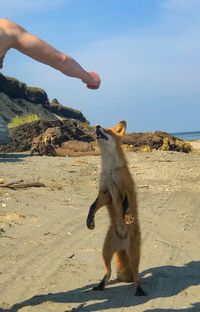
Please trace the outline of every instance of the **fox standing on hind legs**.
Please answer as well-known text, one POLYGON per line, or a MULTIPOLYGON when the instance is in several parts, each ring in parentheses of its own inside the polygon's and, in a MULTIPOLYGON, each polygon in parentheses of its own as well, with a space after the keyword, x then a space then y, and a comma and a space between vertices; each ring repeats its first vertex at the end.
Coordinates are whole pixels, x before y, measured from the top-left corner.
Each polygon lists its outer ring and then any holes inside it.
POLYGON ((97 141, 100 148, 102 163, 102 170, 100 180, 100 185, 98 197, 91 206, 87 218, 87 227, 94 230, 95 224, 94 220, 96 212, 106 204, 111 221, 104 243, 103 252, 103 256, 106 272, 102 280, 93 290, 103 290, 110 279, 111 273, 111 265, 112 257, 115 256, 116 261, 118 278, 122 281, 130 282, 134 281, 136 287, 136 291, 135 295, 141 296, 146 295, 141 286, 139 274, 138 270, 140 258, 140 230, 138 218, 136 192, 134 182, 129 171, 124 153, 121 146, 121 140, 126 130, 126 122, 122 121, 114 127, 105 129, 100 126, 96 126, 96 131, 97 141))

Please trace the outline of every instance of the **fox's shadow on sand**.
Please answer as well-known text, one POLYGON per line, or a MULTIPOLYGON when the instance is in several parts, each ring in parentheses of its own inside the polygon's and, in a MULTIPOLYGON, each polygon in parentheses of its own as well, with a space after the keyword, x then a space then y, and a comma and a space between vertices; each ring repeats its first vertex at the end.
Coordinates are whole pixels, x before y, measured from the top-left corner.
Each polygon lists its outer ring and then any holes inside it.
MULTIPOLYGON (((147 269, 141 273, 143 287, 148 293, 148 295, 144 297, 138 297, 134 296, 135 287, 131 284, 120 285, 117 281, 114 287, 115 281, 111 282, 112 287, 107 286, 107 288, 103 291, 94 291, 90 289, 97 284, 91 284, 81 288, 79 288, 65 292, 44 294, 38 295, 19 303, 14 304, 10 309, 0 309, 1 312, 18 312, 21 308, 31 306, 38 306, 44 302, 65 303, 76 304, 74 309, 70 310, 73 311, 90 312, 110 309, 111 310, 117 308, 125 308, 137 306, 156 298, 164 298, 174 296, 192 286, 196 286, 200 284, 200 261, 193 261, 181 266, 163 266, 147 269), (99 302, 91 303, 94 301, 98 301, 99 302)), ((200 311, 200 303, 196 302, 191 306, 186 308, 172 309, 165 309, 155 308, 142 311, 146 312, 165 312, 169 311, 174 312, 195 312, 200 311)))

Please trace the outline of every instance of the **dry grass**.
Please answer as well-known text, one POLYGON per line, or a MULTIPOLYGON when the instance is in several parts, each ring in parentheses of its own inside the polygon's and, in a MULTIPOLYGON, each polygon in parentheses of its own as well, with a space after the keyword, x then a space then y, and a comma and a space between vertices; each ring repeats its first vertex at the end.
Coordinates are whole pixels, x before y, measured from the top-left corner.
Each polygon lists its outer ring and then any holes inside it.
POLYGON ((16 116, 12 119, 8 125, 9 128, 13 128, 27 123, 31 123, 31 122, 40 120, 40 117, 38 115, 34 114, 30 114, 28 115, 16 116))

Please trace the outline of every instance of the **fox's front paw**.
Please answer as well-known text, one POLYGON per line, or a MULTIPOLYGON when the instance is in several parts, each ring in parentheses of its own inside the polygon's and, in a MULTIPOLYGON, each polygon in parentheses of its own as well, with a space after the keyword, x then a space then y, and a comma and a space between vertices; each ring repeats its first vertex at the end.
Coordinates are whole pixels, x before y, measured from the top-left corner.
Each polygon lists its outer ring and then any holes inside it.
POLYGON ((134 218, 131 213, 127 212, 126 212, 124 216, 124 222, 128 225, 135 223, 134 222, 134 218))
POLYGON ((93 230, 95 228, 95 224, 94 219, 88 218, 87 221, 87 225, 88 229, 93 230))
POLYGON ((126 238, 127 236, 127 226, 123 220, 121 220, 117 222, 117 232, 120 236, 122 238, 126 238))

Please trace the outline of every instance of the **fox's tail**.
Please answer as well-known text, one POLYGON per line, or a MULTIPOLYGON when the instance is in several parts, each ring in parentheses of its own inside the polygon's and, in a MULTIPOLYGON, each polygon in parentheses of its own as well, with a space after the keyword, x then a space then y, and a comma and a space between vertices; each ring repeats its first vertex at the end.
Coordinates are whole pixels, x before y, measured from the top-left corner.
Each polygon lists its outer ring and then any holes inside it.
POLYGON ((130 268, 128 256, 125 250, 120 250, 115 253, 115 259, 117 270, 117 277, 120 281, 127 282, 132 282, 133 280, 133 276, 131 268, 130 268))

